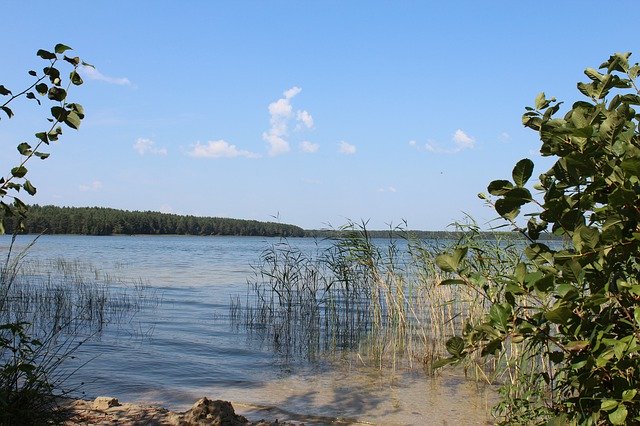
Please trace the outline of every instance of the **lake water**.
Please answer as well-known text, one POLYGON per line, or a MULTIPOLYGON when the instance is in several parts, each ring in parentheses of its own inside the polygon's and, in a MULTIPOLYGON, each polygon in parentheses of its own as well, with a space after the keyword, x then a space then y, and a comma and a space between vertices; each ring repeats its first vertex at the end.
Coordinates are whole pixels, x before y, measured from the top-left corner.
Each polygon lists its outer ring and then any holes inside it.
MULTIPOLYGON (((25 261, 44 261, 60 259, 92 265, 102 272, 130 283, 141 280, 149 286, 147 293, 155 295, 157 302, 143 305, 131 323, 107 327, 99 337, 84 344, 75 354, 79 363, 91 361, 73 376, 72 381, 85 383, 82 388, 87 398, 106 395, 118 397, 121 401, 160 404, 172 410, 185 410, 201 396, 232 401, 237 410, 252 419, 272 418, 300 420, 308 424, 338 424, 336 419, 342 419, 342 424, 484 424, 491 420, 486 411, 493 395, 477 385, 451 373, 432 378, 419 371, 381 371, 356 356, 346 355, 340 360, 310 362, 282 357, 257 337, 231 324, 229 310, 232 297, 246 297, 247 281, 253 277, 253 266, 257 265, 262 251, 279 240, 261 237, 129 236, 42 236, 29 250, 25 261)), ((295 238, 289 240, 291 245, 310 251, 315 250, 316 240, 295 238)), ((3 235, 0 239, 1 254, 6 253, 11 238, 3 235)), ((20 236, 17 246, 25 246, 34 237, 20 236)))

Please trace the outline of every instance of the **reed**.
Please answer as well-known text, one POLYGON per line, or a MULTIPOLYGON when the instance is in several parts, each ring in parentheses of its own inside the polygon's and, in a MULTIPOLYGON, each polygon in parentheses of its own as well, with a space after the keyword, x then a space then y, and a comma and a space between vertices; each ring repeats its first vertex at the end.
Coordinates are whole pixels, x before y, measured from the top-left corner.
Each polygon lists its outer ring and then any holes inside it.
POLYGON ((65 363, 75 357, 76 350, 89 339, 99 336, 107 325, 121 325, 130 322, 143 305, 157 303, 157 297, 141 282, 128 283, 103 273, 93 266, 80 262, 61 259, 43 260, 30 260, 27 255, 33 243, 20 252, 13 252, 15 236, 0 271, 0 424, 42 424, 61 421, 61 413, 58 409, 56 403, 58 397, 77 390, 67 386, 69 379, 84 363, 76 363, 75 367, 67 368, 65 363))
MULTIPOLYGON (((245 328, 279 353, 288 358, 299 356, 308 359, 356 354, 360 362, 380 368, 423 368, 430 372, 435 361, 448 356, 446 343, 452 336, 461 335, 469 324, 478 324, 488 313, 493 289, 509 274, 520 259, 519 242, 496 239, 485 239, 475 224, 458 225, 457 231, 462 231, 458 240, 435 241, 415 239, 403 227, 390 229, 386 239, 372 238, 364 224, 350 223, 334 238, 317 242, 314 252, 305 253, 284 239, 263 251, 244 301, 237 298, 231 302, 232 323, 245 328), (463 244, 470 247, 467 260, 475 279, 463 285, 444 285, 450 277, 437 267, 435 259, 441 251, 463 244)), ((488 360, 478 354, 466 358, 462 367, 467 374, 490 383, 518 383, 520 372, 530 368, 541 368, 540 360, 516 344, 500 358, 488 360)))

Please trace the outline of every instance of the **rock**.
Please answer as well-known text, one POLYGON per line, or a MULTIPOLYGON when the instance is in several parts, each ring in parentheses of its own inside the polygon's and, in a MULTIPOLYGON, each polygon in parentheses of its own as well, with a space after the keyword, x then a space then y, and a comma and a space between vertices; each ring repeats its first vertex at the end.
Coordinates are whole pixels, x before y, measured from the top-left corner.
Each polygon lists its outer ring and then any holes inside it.
POLYGON ((184 413, 182 418, 181 425, 190 425, 235 426, 244 426, 250 422, 243 416, 237 415, 230 402, 219 400, 212 401, 205 397, 199 400, 193 405, 191 409, 184 413))
POLYGON ((106 410, 112 407, 116 407, 121 405, 120 404, 117 398, 109 397, 98 397, 94 400, 93 404, 93 408, 96 410, 106 410))

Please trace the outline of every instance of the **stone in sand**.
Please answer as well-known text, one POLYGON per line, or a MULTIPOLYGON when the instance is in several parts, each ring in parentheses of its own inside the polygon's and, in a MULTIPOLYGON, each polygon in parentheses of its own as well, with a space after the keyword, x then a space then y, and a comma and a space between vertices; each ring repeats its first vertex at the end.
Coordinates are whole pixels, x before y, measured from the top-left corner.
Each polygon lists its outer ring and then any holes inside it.
POLYGON ((236 426, 245 425, 250 422, 244 417, 236 414, 230 402, 219 400, 212 401, 205 397, 199 400, 193 405, 191 409, 184 413, 181 424, 186 425, 223 425, 236 426))
POLYGON ((113 407, 121 406, 117 398, 109 397, 98 397, 94 400, 93 404, 93 408, 97 410, 101 410, 103 411, 113 407))

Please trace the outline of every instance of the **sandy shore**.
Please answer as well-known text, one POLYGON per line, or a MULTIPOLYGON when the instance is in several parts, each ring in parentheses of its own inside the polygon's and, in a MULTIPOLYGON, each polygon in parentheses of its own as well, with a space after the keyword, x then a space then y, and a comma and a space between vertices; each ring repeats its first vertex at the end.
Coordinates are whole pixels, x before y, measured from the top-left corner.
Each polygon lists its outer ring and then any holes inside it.
POLYGON ((281 425, 300 425, 305 424, 298 422, 280 422, 276 419, 271 420, 249 421, 246 417, 236 414, 231 402, 201 398, 187 411, 178 413, 156 406, 125 403, 120 403, 116 398, 108 397, 99 397, 92 401, 84 400, 66 400, 62 402, 61 406, 67 414, 64 425, 156 425, 179 426, 202 425, 227 425, 232 426, 249 425, 258 426, 281 425))

